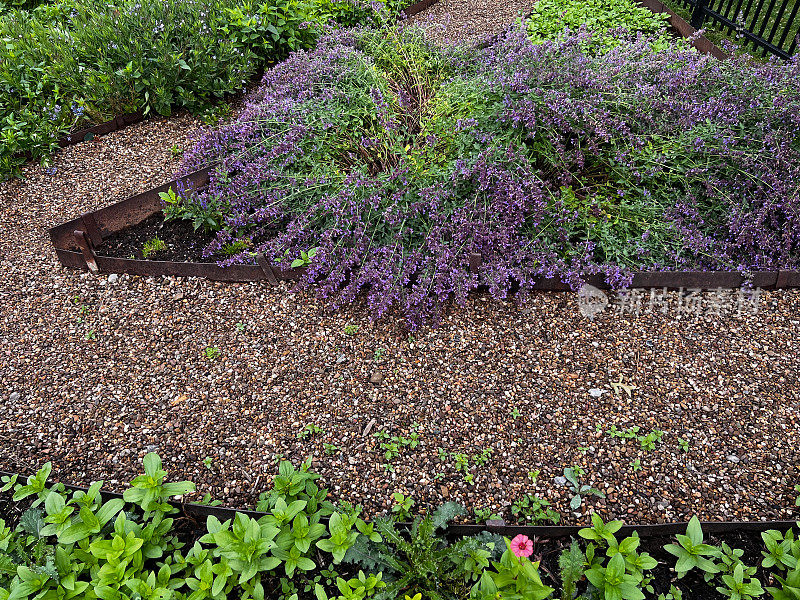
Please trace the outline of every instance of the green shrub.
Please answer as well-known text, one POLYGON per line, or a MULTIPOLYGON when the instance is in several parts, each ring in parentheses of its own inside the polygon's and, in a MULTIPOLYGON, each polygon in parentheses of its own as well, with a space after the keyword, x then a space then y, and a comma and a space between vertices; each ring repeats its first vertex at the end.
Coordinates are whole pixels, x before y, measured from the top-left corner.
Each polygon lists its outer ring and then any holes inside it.
POLYGON ((342 23, 375 22, 381 18, 374 8, 348 1, 322 0, 283 0, 279 2, 244 0, 218 0, 214 2, 175 0, 58 0, 30 11, 12 8, 0 18, 0 121, 0 181, 16 173, 26 159, 46 157, 56 149, 58 138, 82 126, 99 123, 121 114, 139 110, 166 115, 179 108, 202 114, 229 94, 240 91, 260 69, 286 57, 292 51, 312 47, 325 27, 334 20, 342 23))
MULTIPOLYGON (((539 0, 534 5, 527 21, 528 34, 535 43, 559 39, 564 35, 567 28, 573 33, 583 27, 594 33, 593 44, 606 49, 614 47, 619 43, 613 29, 623 29, 633 33, 655 34, 661 32, 665 32, 668 15, 654 13, 634 0, 539 0)), ((665 41, 670 38, 664 33, 665 41)))

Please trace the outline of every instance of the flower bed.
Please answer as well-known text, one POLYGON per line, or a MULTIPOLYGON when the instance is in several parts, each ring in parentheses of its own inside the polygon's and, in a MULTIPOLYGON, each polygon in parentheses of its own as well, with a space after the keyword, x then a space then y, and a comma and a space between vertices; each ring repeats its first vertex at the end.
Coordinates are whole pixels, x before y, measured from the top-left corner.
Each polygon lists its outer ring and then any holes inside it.
POLYGON ((63 135, 126 113, 141 111, 166 115, 181 107, 197 113, 213 111, 211 107, 227 94, 240 91, 254 74, 297 49, 311 47, 327 23, 334 21, 346 26, 362 22, 377 22, 379 4, 396 12, 400 7, 382 0, 370 6, 338 0, 289 1, 275 4, 223 0, 207 3, 172 0, 165 2, 124 0, 111 4, 94 0, 64 0, 28 11, 15 9, 0 15, 0 36, 5 39, 0 55, 0 136, 4 142, 0 151, 0 179, 10 177, 27 158, 45 157, 58 147, 58 141, 63 135))
POLYGON ((223 266, 253 262, 256 252, 282 268, 307 264, 304 282, 320 281, 319 292, 343 306, 365 289, 376 317, 398 305, 415 324, 434 316, 445 299, 461 300, 482 281, 500 298, 514 286, 530 290, 536 277, 559 277, 574 288, 596 273, 615 286, 629 285, 634 270, 726 270, 742 272, 797 268, 800 253, 800 137, 800 67, 796 64, 754 64, 742 59, 718 62, 677 44, 655 53, 646 38, 633 39, 607 52, 597 51, 588 33, 557 42, 534 44, 519 30, 485 50, 435 48, 416 30, 345 31, 325 38, 315 52, 297 54, 268 73, 239 122, 202 136, 184 160, 184 173, 219 160, 206 190, 189 193, 167 206, 167 217, 211 220, 223 227, 203 252, 223 266), (483 257, 478 272, 470 268, 470 255, 483 257))
MULTIPOLYGON (((640 536, 616 521, 606 523, 593 514, 591 526, 543 539, 520 533, 505 538, 487 530, 466 537, 448 524, 465 513, 463 508, 451 502, 409 524, 399 523, 396 516, 362 520, 360 507, 330 501, 304 463, 299 470, 283 461, 270 491, 261 495, 256 513, 210 510, 204 525, 193 517, 202 507, 177 508, 169 499, 195 491, 190 482, 169 483, 157 454, 144 456, 144 474, 134 479, 121 497, 101 494, 101 482, 74 492, 60 484, 48 485, 51 463, 23 483, 15 476, 1 478, 0 495, 0 599, 97 597, 130 600, 145 598, 203 599, 254 598, 337 600, 453 599, 487 599, 613 598, 643 600, 646 594, 664 600, 719 597, 713 592, 746 600, 770 593, 774 599, 790 598, 800 579, 800 543, 784 522, 777 530, 764 523, 728 527, 724 534, 708 538, 696 517, 686 525, 686 535, 671 536, 667 525, 640 536)), ((397 505, 392 513, 408 515, 405 505, 397 505)))

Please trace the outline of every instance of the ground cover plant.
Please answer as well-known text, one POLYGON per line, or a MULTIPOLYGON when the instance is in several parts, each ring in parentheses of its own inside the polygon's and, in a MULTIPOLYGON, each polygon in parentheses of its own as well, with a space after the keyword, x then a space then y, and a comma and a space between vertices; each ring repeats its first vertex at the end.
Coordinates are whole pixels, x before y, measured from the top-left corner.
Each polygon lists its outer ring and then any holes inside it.
POLYGON ((465 508, 450 501, 433 512, 402 523, 392 516, 363 520, 358 507, 330 501, 305 462, 299 468, 282 461, 270 491, 261 494, 255 517, 238 511, 224 522, 210 514, 204 523, 187 517, 168 500, 195 491, 191 482, 170 482, 158 456, 151 453, 143 458, 144 473, 134 478, 120 499, 102 496, 102 482, 93 483, 87 491, 68 492, 62 484, 49 484, 50 463, 25 481, 16 476, 4 477, 0 485, 0 600, 96 598, 119 600, 163 599, 188 600, 239 598, 294 600, 411 600, 553 600, 642 600, 647 597, 662 600, 681 600, 688 589, 694 598, 726 598, 748 600, 769 594, 774 600, 796 599, 800 572, 800 544, 793 531, 763 531, 760 542, 745 550, 707 537, 696 517, 689 522, 685 535, 656 540, 620 535, 621 521, 606 522, 593 513, 590 526, 580 529, 576 540, 542 542, 520 534, 511 539, 488 533, 454 538, 445 534, 446 525, 465 514, 465 508))
POLYGON ((666 46, 671 36, 666 32, 669 16, 665 13, 656 14, 633 0, 591 0, 584 2, 573 0, 540 0, 535 3, 525 21, 525 27, 532 42, 541 42, 569 35, 582 29, 587 29, 593 32, 592 46, 604 49, 614 47, 620 43, 616 33, 636 31, 647 35, 660 34, 662 38, 662 44, 666 46))
POLYGON ((743 58, 719 62, 677 43, 655 52, 649 38, 631 34, 620 46, 596 53, 589 31, 558 41, 533 42, 518 28, 488 49, 438 49, 417 30, 389 28, 338 33, 325 38, 316 51, 296 54, 268 73, 239 122, 203 136, 184 156, 183 174, 218 161, 207 190, 181 195, 180 205, 187 215, 210 213, 222 226, 204 253, 224 265, 253 262, 259 252, 284 269, 313 251, 302 283, 319 282, 318 291, 336 306, 348 305, 363 289, 376 318, 397 305, 414 326, 437 314, 444 300, 462 301, 481 281, 501 299, 514 287, 529 291, 535 276, 559 277, 577 289, 589 274, 601 274, 612 286, 627 286, 634 270, 727 270, 745 272, 799 266, 800 224, 800 65, 794 63, 755 64, 743 58), (477 272, 469 268, 472 254, 482 256, 477 272))
POLYGON ((399 9, 393 0, 364 4, 347 0, 285 0, 277 3, 246 0, 185 1, 125 0, 110 3, 97 0, 61 0, 29 10, 14 8, 0 15, 0 140, 0 180, 12 176, 26 159, 44 157, 57 148, 57 139, 70 131, 138 110, 166 115, 179 108, 201 114, 229 94, 240 91, 258 71, 298 49, 311 47, 325 27, 334 23, 350 26, 356 23, 377 22, 380 11, 399 9))

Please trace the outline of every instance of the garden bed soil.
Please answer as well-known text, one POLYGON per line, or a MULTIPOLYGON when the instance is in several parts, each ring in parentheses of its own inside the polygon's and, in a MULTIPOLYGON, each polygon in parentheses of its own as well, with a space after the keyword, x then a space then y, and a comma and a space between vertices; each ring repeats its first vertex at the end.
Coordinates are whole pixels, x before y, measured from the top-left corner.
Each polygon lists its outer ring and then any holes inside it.
POLYGON ((128 227, 103 240, 103 244, 97 250, 100 255, 119 258, 145 260, 143 249, 146 242, 155 238, 162 240, 167 248, 149 256, 149 260, 184 262, 212 263, 224 257, 219 256, 203 257, 203 248, 214 239, 213 234, 208 234, 200 230, 195 231, 190 221, 181 220, 164 221, 163 214, 156 213, 135 226, 128 227))

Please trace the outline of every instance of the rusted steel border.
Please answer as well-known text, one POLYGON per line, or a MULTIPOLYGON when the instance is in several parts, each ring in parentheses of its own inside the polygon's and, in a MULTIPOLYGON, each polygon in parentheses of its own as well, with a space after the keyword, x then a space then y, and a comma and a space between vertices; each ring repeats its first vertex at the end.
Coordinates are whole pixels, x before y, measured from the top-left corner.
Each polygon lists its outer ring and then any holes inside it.
POLYGON ((685 38, 696 38, 691 43, 697 50, 721 60, 727 59, 728 55, 704 36, 697 36, 697 30, 689 23, 659 0, 637 0, 640 4, 646 7, 656 14, 665 13, 669 15, 669 25, 685 38))
MULTIPOLYGON (((265 280, 274 285, 279 281, 298 281, 301 277, 305 268, 283 269, 273 266, 263 257, 258 257, 257 264, 221 267, 214 263, 198 263, 126 259, 103 256, 96 251, 106 238, 128 227, 134 226, 161 211, 163 206, 159 193, 172 188, 199 189, 207 184, 212 166, 192 173, 145 192, 51 228, 49 234, 59 260, 63 266, 105 273, 122 273, 144 276, 174 276, 201 277, 217 281, 244 282, 265 280)), ((749 278, 739 272, 723 271, 680 271, 638 272, 634 274, 631 288, 659 288, 693 290, 732 289, 747 285, 767 289, 800 287, 800 271, 756 271, 749 278)), ((571 287, 557 278, 538 278, 533 289, 553 291, 570 291, 571 287)), ((473 253, 468 256, 470 272, 478 275, 483 261, 481 254, 473 253)), ((601 275, 587 277, 586 283, 601 289, 610 289, 601 275)))
POLYGON ((74 132, 58 140, 59 146, 63 148, 72 145, 77 144, 86 140, 87 136, 93 136, 104 135, 114 131, 120 130, 129 125, 140 122, 145 118, 144 112, 140 110, 134 113, 130 113, 118 116, 110 120, 91 127, 74 132))
POLYGON ((422 0, 403 9, 402 11, 406 17, 410 17, 415 15, 430 7, 438 2, 438 0, 422 0))
MULTIPOLYGON (((62 265, 96 272, 123 273, 145 276, 177 276, 202 277, 219 281, 241 282, 266 280, 275 285, 279 280, 296 281, 302 276, 303 268, 283 270, 270 265, 262 256, 256 265, 235 265, 223 268, 213 263, 195 263, 125 259, 103 256, 96 253, 105 238, 127 227, 134 226, 162 210, 162 203, 158 194, 172 187, 200 188, 208 183, 210 167, 77 218, 49 230, 51 240, 62 265)), ((639 288, 698 289, 737 288, 747 283, 755 287, 768 288, 800 287, 800 271, 778 271, 756 272, 749 279, 740 273, 723 271, 677 271, 673 272, 635 272, 631 286, 639 288)), ((540 278, 533 287, 540 290, 569 291, 570 287, 557 278, 540 278)), ((481 255, 472 253, 469 257, 470 269, 474 274, 479 271, 482 261, 481 255)), ((601 276, 588 277, 586 282, 601 289, 609 289, 601 276)))
MULTIPOLYGON (((510 525, 501 520, 489 520, 484 524, 453 524, 446 528, 446 535, 451 537, 472 536, 485 531, 512 538, 520 534, 530 537, 554 539, 578 536, 578 531, 584 527, 578 525, 556 526, 510 525)), ((704 532, 714 534, 738 532, 761 532, 771 529, 786 531, 793 528, 798 529, 797 521, 705 521, 701 523, 704 532)), ((214 516, 222 521, 233 519, 237 512, 257 519, 271 513, 252 510, 169 501, 172 506, 182 511, 186 516, 196 520, 204 520, 209 516, 214 516)), ((623 525, 617 534, 617 538, 629 536, 635 531, 642 537, 672 536, 685 533, 688 522, 672 522, 655 524, 623 525)), ((121 494, 100 489, 104 501, 112 499, 124 499, 121 494)), ((86 492, 89 488, 63 483, 65 490, 86 492)), ((14 476, 10 472, 0 471, 0 476, 14 476)), ((47 481, 51 486, 57 482, 47 481)), ((400 525, 410 526, 409 522, 400 525)), ((20 475, 20 479, 26 478, 20 475)))

